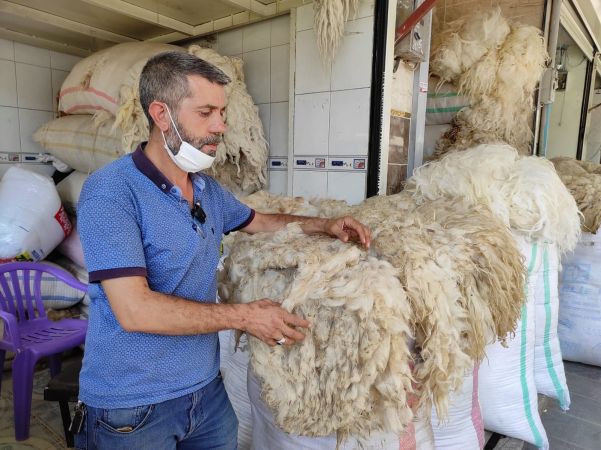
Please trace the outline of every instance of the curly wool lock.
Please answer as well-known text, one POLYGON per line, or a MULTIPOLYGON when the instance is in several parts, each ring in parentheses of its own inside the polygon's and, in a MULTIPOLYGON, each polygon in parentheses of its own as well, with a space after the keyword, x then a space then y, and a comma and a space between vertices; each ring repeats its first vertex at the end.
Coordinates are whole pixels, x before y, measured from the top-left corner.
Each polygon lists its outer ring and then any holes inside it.
POLYGON ((307 318, 313 325, 302 343, 290 348, 270 347, 255 338, 250 338, 252 367, 262 383, 262 397, 274 413, 276 423, 286 432, 308 436, 321 436, 337 433, 340 440, 349 435, 367 437, 372 431, 383 430, 401 434, 413 416, 406 397, 412 392, 409 342, 411 337, 408 321, 411 312, 405 293, 396 276, 396 270, 387 263, 367 256, 356 247, 323 237, 306 238, 296 223, 273 235, 238 236, 225 265, 226 281, 220 287, 220 297, 241 302, 249 302, 260 298, 285 299, 282 303, 283 308, 307 318))
POLYGON ((560 157, 552 160, 559 176, 575 200, 581 213, 584 217, 582 225, 582 230, 592 233, 596 233, 601 225, 601 165, 584 161, 578 161, 571 158, 560 157))

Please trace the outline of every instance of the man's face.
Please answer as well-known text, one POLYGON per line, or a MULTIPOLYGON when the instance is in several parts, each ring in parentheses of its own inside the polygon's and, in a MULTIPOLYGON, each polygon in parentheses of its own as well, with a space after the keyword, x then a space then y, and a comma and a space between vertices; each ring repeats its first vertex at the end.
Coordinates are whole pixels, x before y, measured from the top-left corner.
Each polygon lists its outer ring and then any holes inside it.
MULTIPOLYGON (((177 112, 171 111, 172 118, 182 139, 209 156, 215 156, 218 144, 222 141, 223 135, 226 129, 224 116, 225 112, 225 92, 223 86, 211 82, 199 76, 188 76, 188 82, 191 95, 182 101, 177 112)), ((172 124, 164 134, 168 146, 177 155, 181 142, 172 124)))

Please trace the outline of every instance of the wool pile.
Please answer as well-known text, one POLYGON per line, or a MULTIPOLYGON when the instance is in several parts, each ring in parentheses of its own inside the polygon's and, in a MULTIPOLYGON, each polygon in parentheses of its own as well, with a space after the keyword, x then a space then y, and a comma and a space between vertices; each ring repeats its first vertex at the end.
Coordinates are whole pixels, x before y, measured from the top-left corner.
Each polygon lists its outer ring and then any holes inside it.
POLYGON ((269 347, 251 336, 251 362, 254 371, 261 381, 263 398, 274 413, 276 423, 287 432, 308 436, 325 436, 335 432, 342 439, 350 434, 365 437, 371 432, 384 429, 400 434, 413 417, 406 398, 411 391, 409 303, 393 267, 388 263, 367 255, 358 248, 326 237, 307 238, 296 223, 273 235, 239 236, 225 264, 226 279, 220 288, 220 297, 245 302, 266 298, 283 300, 282 307, 307 319, 314 324, 303 343, 289 348, 269 347))
POLYGON ((580 161, 570 158, 562 157, 551 160, 560 178, 576 201, 579 210, 584 217, 582 225, 583 231, 592 233, 596 233, 601 225, 601 165, 585 161, 580 161))
MULTIPOLYGON (((418 400, 416 408, 435 405, 440 417, 445 417, 449 393, 460 386, 468 369, 485 355, 485 345, 497 339, 504 340, 514 329, 523 300, 524 269, 522 259, 508 228, 483 206, 471 204, 461 198, 443 199, 418 204, 410 193, 393 196, 375 197, 345 210, 372 229, 372 246, 369 253, 329 238, 300 236, 294 228, 272 235, 234 235, 221 277, 220 297, 231 302, 246 302, 262 298, 281 299, 285 308, 309 318, 314 325, 305 341, 292 349, 271 348, 254 339, 251 349, 253 368, 262 372, 264 398, 274 413, 278 425, 287 432, 313 436, 333 433, 363 436, 369 430, 400 432, 411 414, 404 398, 400 393, 401 386, 406 395, 414 390, 418 400), (357 367, 355 351, 364 352, 355 339, 367 338, 365 329, 380 328, 379 340, 399 339, 398 348, 404 358, 402 369, 389 375, 394 378, 395 393, 382 397, 373 383, 387 372, 385 364, 377 365, 375 380, 366 361, 357 367), (371 405, 375 415, 356 413, 357 400, 349 410, 346 395, 356 396, 356 392, 378 392, 371 405), (382 326, 377 311, 385 311, 380 303, 401 309, 386 310, 403 328, 401 336, 382 326), (344 401, 336 402, 336 410, 331 409, 330 383, 335 381, 344 401), (344 355, 344 359, 332 361, 329 378, 323 378, 322 360, 344 355), (340 299, 330 291, 339 281, 350 288, 340 299), (393 397, 400 401, 395 413, 387 412, 388 422, 377 414, 389 408, 393 397), (322 342, 315 335, 323 326, 330 332, 317 351, 315 342, 322 342), (355 303, 374 305, 358 320, 355 303), (404 344, 414 336, 414 355, 406 354, 404 344), (413 362, 414 388, 410 383, 410 373, 404 364, 413 362), (305 395, 308 383, 321 394, 305 395), (346 389, 355 381, 364 387, 346 389), (287 396, 289 391, 296 393, 294 402, 287 396), (280 385, 282 379, 290 380, 286 386, 280 385), (362 424, 348 425, 358 419, 362 424), (311 308, 322 308, 318 314, 311 308), (403 318, 395 317, 402 310, 403 318)), ((275 199, 264 193, 254 196, 256 210, 304 211, 301 199, 275 199)), ((332 208, 324 202, 324 211, 332 208)))
POLYGON ((475 12, 445 25, 441 32, 433 35, 430 71, 444 82, 449 81, 457 87, 459 93, 468 96, 471 105, 464 108, 456 115, 451 128, 437 143, 435 159, 448 152, 468 148, 481 143, 505 142, 515 147, 521 154, 529 154, 533 135, 529 125, 534 107, 534 93, 547 61, 547 56, 542 35, 539 29, 504 19, 499 8, 475 12))
POLYGON ((542 158, 520 156, 517 150, 505 144, 479 145, 467 150, 448 154, 440 160, 431 162, 417 169, 407 185, 407 190, 412 193, 418 203, 444 198, 461 197, 471 204, 480 204, 489 208, 492 213, 514 232, 531 240, 547 240, 557 244, 562 254, 573 249, 578 241, 580 234, 580 217, 576 203, 561 181, 550 162, 542 158))

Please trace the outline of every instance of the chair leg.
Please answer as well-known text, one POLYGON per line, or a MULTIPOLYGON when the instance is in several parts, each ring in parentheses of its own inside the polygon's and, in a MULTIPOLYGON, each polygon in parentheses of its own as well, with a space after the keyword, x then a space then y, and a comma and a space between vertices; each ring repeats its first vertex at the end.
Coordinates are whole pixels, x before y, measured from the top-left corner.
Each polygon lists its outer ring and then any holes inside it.
POLYGON ((60 401, 59 403, 61 414, 64 431, 67 447, 70 448, 74 447, 74 438, 73 434, 69 430, 71 419, 68 401, 60 401))
POLYGON ((6 352, 5 350, 0 350, 0 395, 1 397, 2 378, 4 364, 6 352))
POLYGON ((18 441, 26 440, 29 436, 32 396, 34 367, 36 361, 28 351, 16 354, 13 364, 13 372, 12 376, 13 382, 13 392, 15 431, 15 439, 18 441))
POLYGON ((53 355, 49 356, 49 364, 51 377, 53 377, 60 373, 61 369, 61 365, 62 359, 61 360, 62 353, 58 353, 53 355))

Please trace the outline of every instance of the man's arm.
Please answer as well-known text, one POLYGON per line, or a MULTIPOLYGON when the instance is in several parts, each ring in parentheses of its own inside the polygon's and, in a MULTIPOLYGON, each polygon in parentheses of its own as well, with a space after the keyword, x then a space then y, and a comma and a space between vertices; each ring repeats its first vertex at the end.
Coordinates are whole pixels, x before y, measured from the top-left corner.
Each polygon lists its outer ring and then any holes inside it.
POLYGON ((267 300, 256 301, 248 304, 221 304, 197 302, 153 291, 149 288, 146 278, 139 276, 133 276, 102 280, 102 285, 117 320, 123 329, 129 332, 141 332, 168 335, 189 335, 211 333, 226 329, 236 329, 248 332, 269 345, 275 345, 277 340, 286 337, 286 344, 291 345, 304 338, 304 335, 292 327, 310 327, 309 322, 284 310, 277 303, 267 300))
POLYGON ((256 212, 254 218, 251 223, 241 230, 247 233, 252 234, 260 232, 275 232, 284 228, 288 223, 299 222, 303 232, 310 235, 315 234, 322 234, 337 238, 344 242, 351 240, 361 243, 364 247, 369 248, 371 241, 371 234, 368 228, 350 216, 346 216, 332 219, 300 216, 281 214, 265 214, 256 212))

